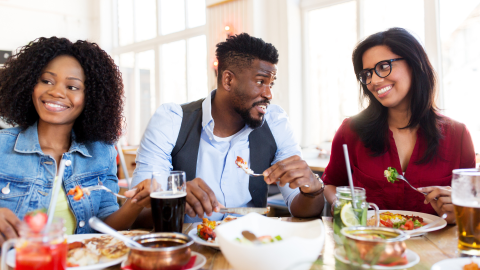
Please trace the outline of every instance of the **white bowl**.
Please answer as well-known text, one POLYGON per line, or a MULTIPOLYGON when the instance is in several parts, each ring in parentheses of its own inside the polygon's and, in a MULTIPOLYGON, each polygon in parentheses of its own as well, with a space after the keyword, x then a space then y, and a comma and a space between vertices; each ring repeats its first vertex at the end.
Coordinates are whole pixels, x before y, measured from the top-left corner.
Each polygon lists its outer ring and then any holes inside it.
POLYGON ((311 265, 306 262, 314 262, 319 256, 324 244, 325 236, 325 230, 321 220, 315 220, 307 222, 283 222, 277 219, 269 218, 255 213, 251 213, 234 221, 222 225, 216 228, 217 240, 221 250, 225 257, 236 270, 248 270, 259 269, 266 270, 270 269, 281 270, 287 270, 294 269, 296 270, 309 269, 311 265), (279 235, 281 236, 283 240, 269 244, 257 245, 248 245, 239 243, 236 238, 242 238, 241 231, 248 230, 257 236, 269 235, 273 237, 279 235))

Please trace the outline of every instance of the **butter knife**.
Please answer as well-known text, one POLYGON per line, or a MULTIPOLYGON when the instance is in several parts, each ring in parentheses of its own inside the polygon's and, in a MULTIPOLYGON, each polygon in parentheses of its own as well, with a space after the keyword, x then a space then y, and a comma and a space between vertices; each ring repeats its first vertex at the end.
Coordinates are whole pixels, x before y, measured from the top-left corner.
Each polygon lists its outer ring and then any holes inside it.
POLYGON ((254 212, 260 214, 266 214, 270 211, 270 207, 263 208, 251 207, 236 207, 231 208, 220 208, 220 213, 229 213, 243 215, 254 212))

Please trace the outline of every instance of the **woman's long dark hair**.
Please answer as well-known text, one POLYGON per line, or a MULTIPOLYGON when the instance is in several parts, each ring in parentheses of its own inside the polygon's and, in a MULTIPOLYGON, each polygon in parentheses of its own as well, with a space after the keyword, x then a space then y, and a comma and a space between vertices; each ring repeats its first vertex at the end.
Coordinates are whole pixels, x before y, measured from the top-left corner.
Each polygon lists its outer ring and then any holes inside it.
MULTIPOLYGON (((404 58, 411 69, 412 75, 411 87, 409 91, 411 98, 410 104, 411 116, 408 124, 404 129, 420 126, 428 144, 425 153, 418 163, 426 163, 432 160, 437 152, 440 140, 442 137, 440 126, 442 118, 438 113, 434 102, 436 89, 436 82, 435 73, 425 51, 419 42, 409 32, 402 28, 391 28, 386 31, 381 32, 371 35, 357 45, 353 52, 352 57, 355 72, 358 80, 358 74, 363 68, 362 58, 365 52, 369 49, 376 46, 383 45, 387 46, 392 52, 404 58)), ((373 156, 378 156, 383 154, 389 149, 388 136, 388 108, 383 106, 368 89, 366 85, 360 84, 360 89, 363 99, 368 100, 368 107, 357 115, 352 117, 351 126, 352 130, 358 134, 365 147, 371 150, 373 156)))

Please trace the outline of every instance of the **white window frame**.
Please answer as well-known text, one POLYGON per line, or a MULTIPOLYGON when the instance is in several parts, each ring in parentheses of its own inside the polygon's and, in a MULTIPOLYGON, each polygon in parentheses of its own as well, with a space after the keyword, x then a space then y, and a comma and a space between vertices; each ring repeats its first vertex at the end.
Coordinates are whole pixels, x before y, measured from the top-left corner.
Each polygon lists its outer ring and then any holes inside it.
MULTIPOLYGON (((121 54, 134 52, 134 71, 135 69, 134 81, 135 89, 125 89, 125 91, 130 91, 128 96, 133 97, 133 101, 130 101, 131 110, 126 113, 127 118, 133 120, 128 126, 127 129, 136 133, 140 133, 140 121, 140 105, 139 76, 138 72, 137 57, 138 54, 146 51, 153 50, 155 54, 155 68, 154 81, 155 97, 154 106, 151 113, 153 114, 156 109, 163 103, 162 98, 162 94, 163 90, 161 86, 161 68, 160 64, 162 60, 162 56, 160 50, 161 45, 181 40, 185 40, 186 44, 185 48, 186 62, 189 58, 188 53, 188 39, 203 35, 207 36, 207 28, 206 24, 196 27, 188 28, 187 0, 185 0, 185 30, 180 31, 164 35, 160 34, 161 30, 160 19, 160 0, 156 0, 156 37, 151 39, 132 43, 127 45, 119 46, 118 31, 119 27, 118 18, 118 1, 112 0, 112 17, 113 21, 112 25, 113 29, 112 38, 113 38, 111 54, 113 58, 120 57, 121 54)), ((133 134, 129 133, 128 137, 128 141, 140 141, 142 134, 133 134)), ((132 10, 134 24, 135 22, 135 6, 134 4, 132 10)), ((133 36, 135 40, 135 28, 133 27, 133 36)), ((187 97, 188 99, 188 84, 186 84, 187 97)), ((206 60, 205 65, 209 65, 206 60)))

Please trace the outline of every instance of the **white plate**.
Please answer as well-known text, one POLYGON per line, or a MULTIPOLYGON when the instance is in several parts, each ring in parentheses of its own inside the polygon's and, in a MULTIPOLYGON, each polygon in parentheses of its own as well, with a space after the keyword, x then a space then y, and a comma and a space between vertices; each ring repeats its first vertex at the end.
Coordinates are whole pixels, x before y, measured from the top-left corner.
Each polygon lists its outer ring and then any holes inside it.
POLYGON ((202 239, 197 235, 197 228, 195 228, 188 232, 188 235, 193 239, 195 243, 202 245, 208 246, 216 249, 220 249, 219 246, 219 245, 215 239, 215 242, 213 243, 209 242, 202 239))
MULTIPOLYGON (((94 265, 85 266, 81 267, 67 267, 68 270, 92 270, 103 269, 115 265, 119 264, 127 258, 127 254, 121 257, 116 259, 106 259, 102 262, 94 265)), ((104 235, 105 234, 79 234, 75 235, 67 235, 67 242, 69 243, 83 240, 104 235)), ((11 249, 7 254, 7 263, 10 267, 15 268, 15 249, 11 249)))
MULTIPOLYGON (((373 269, 384 270, 404 269, 409 268, 415 265, 420 261, 420 257, 414 252, 408 249, 406 249, 406 254, 408 263, 406 265, 388 266, 384 266, 376 265, 372 266, 373 269)), ((346 264, 350 264, 350 262, 345 256, 345 251, 343 247, 339 247, 335 249, 334 255, 336 259, 346 264)), ((366 264, 362 264, 362 268, 366 269, 370 269, 370 266, 366 264)))
MULTIPOLYGON (((186 269, 189 270, 195 270, 201 268, 204 264, 205 266, 206 261, 206 257, 201 254, 197 252, 192 251, 191 254, 191 256, 197 256, 195 260, 195 262, 192 268, 186 269)), ((126 265, 125 266, 126 261, 123 261, 121 265, 121 267, 125 267, 126 265)))
MULTIPOLYGON (((390 212, 394 214, 409 215, 419 216, 419 217, 423 218, 424 222, 427 223, 431 223, 437 220, 441 219, 442 221, 435 226, 427 229, 423 232, 429 232, 439 230, 443 228, 447 225, 446 221, 440 217, 434 215, 423 213, 410 211, 392 210, 380 210, 379 213, 388 212, 390 212)), ((374 212, 375 211, 372 210, 368 211, 368 219, 369 219, 374 216, 374 212)), ((418 233, 420 234, 414 234, 410 236, 419 236, 424 234, 422 233, 418 233)))
POLYGON ((432 270, 462 270, 464 265, 469 264, 473 261, 474 262, 480 265, 480 258, 455 258, 453 259, 449 259, 443 260, 434 264, 431 269, 432 270))

